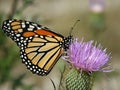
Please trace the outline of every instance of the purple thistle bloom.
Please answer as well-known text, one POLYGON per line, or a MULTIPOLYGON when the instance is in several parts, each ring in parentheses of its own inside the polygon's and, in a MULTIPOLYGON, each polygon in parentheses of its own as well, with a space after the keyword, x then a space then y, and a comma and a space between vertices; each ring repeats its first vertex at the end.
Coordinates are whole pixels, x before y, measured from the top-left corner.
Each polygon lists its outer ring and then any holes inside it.
POLYGON ((100 44, 97 46, 95 45, 94 47, 93 42, 95 41, 92 41, 92 40, 88 42, 84 42, 82 41, 78 42, 77 38, 70 46, 69 51, 69 59, 70 59, 69 61, 72 65, 78 69, 80 69, 84 71, 90 71, 88 72, 97 71, 109 72, 111 71, 106 69, 108 68, 105 68, 105 66, 108 62, 111 57, 109 56, 111 55, 106 54, 106 49, 102 50, 102 46, 100 44))

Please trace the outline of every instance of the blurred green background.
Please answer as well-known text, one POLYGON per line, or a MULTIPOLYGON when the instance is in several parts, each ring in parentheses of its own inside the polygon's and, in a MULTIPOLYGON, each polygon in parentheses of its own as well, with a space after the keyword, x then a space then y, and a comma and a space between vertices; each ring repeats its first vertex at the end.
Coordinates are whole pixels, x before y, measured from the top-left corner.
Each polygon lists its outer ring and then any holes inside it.
MULTIPOLYGON (((111 53, 112 57, 110 61, 111 65, 113 68, 113 72, 109 73, 100 73, 96 79, 93 88, 93 90, 120 90, 120 36, 120 5, 120 1, 118 0, 0 0, 0 25, 1 27, 2 22, 7 19, 9 18, 13 18, 31 21, 39 23, 54 30, 56 32, 60 33, 65 36, 69 35, 70 28, 72 27, 75 22, 75 21, 79 19, 80 21, 74 29, 73 32, 74 37, 79 37, 80 41, 83 36, 85 41, 94 40, 98 42, 99 43, 101 43, 104 48, 107 48, 108 53, 111 53)), ((0 90, 50 90, 54 90, 53 84, 50 80, 50 77, 51 78, 56 86, 57 90, 59 90, 58 88, 60 80, 60 69, 63 65, 63 61, 59 59, 59 61, 48 76, 44 77, 34 75, 28 70, 27 70, 25 65, 21 63, 21 60, 19 56, 19 49, 13 41, 4 34, 0 28, 0 90)))

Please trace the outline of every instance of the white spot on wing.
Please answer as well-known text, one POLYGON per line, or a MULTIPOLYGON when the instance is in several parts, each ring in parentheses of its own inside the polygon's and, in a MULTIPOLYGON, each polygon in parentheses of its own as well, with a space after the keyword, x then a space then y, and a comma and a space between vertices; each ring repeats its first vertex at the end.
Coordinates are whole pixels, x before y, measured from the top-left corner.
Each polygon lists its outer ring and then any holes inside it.
POLYGON ((34 26, 30 25, 29 26, 30 28, 34 28, 34 26))
POLYGON ((42 36, 40 36, 40 38, 45 38, 42 36))
POLYGON ((38 27, 36 28, 40 29, 42 28, 38 27))
POLYGON ((25 24, 22 24, 22 28, 25 28, 25 24))
POLYGON ((18 37, 20 37, 20 34, 15 35, 18 37))
POLYGON ((28 31, 33 31, 33 28, 28 28, 28 31))
POLYGON ((30 22, 26 21, 27 24, 30 24, 28 23, 30 22))
POLYGON ((13 21, 9 20, 9 24, 10 23, 13 21))
POLYGON ((7 23, 8 26, 11 24, 7 23))
POLYGON ((38 35, 35 35, 35 37, 38 37, 38 35))

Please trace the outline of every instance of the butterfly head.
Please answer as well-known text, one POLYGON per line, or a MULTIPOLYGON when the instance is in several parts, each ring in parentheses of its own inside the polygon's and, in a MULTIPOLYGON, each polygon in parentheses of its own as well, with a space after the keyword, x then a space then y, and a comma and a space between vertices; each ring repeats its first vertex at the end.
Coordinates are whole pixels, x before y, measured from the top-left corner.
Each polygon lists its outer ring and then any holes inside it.
POLYGON ((64 39, 64 47, 65 51, 68 49, 70 44, 72 43, 73 37, 71 34, 70 36, 69 36, 65 38, 64 39))
POLYGON ((69 47, 73 40, 73 35, 72 34, 73 30, 76 25, 80 20, 77 20, 71 28, 69 34, 69 36, 65 38, 64 39, 64 47, 65 51, 68 51, 66 50, 70 48, 69 47))

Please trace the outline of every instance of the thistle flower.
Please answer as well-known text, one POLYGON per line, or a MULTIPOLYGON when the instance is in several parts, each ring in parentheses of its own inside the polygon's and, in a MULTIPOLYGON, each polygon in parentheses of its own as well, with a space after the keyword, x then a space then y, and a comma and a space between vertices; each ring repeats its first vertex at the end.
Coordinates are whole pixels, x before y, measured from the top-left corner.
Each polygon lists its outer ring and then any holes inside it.
POLYGON ((92 41, 86 42, 82 42, 84 41, 78 42, 77 38, 70 46, 69 56, 70 60, 69 62, 75 67, 78 69, 81 69, 85 71, 91 71, 89 72, 98 71, 109 72, 109 70, 105 70, 107 69, 101 67, 104 67, 106 65, 111 57, 106 53, 106 49, 102 50, 102 47, 99 43, 98 47, 96 44, 94 47, 93 42, 95 41, 90 40, 92 41))
POLYGON ((106 49, 103 49, 101 45, 96 45, 97 43, 94 45, 93 46, 94 41, 90 40, 92 41, 87 42, 83 42, 83 40, 79 42, 76 38, 73 43, 70 45, 68 54, 69 60, 66 60, 71 64, 73 65, 71 66, 74 66, 68 73, 65 77, 65 82, 67 90, 91 90, 91 89, 93 82, 93 77, 92 75, 93 73, 90 74, 89 72, 101 71, 104 72, 109 72, 112 70, 108 70, 107 68, 104 67, 106 66, 108 62, 111 57, 109 56, 111 55, 106 53, 106 49), (82 73, 80 72, 82 69, 82 73))

